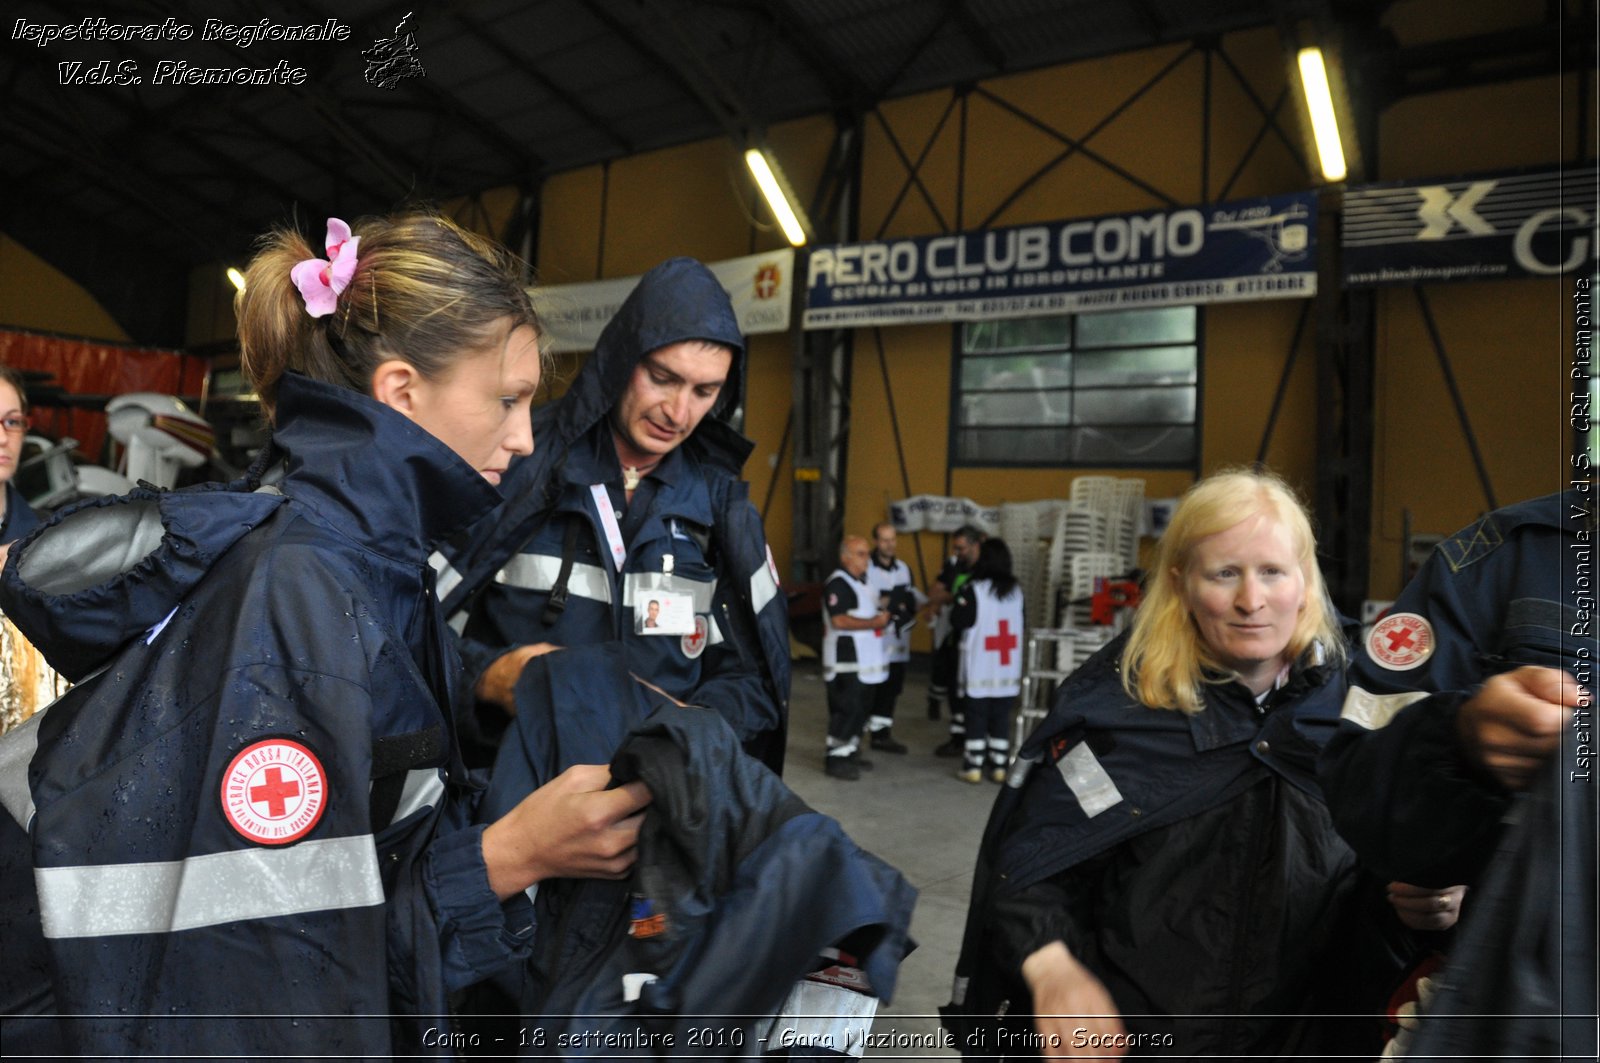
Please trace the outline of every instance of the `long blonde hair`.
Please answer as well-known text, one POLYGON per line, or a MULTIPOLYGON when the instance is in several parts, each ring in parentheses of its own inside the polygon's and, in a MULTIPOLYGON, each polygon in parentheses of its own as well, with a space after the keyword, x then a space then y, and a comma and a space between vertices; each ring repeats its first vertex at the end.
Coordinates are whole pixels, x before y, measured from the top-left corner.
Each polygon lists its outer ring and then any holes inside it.
POLYGON ((1290 487, 1278 475, 1261 469, 1225 469, 1196 483, 1185 493, 1157 545, 1156 557, 1122 657, 1122 683, 1129 694, 1147 707, 1173 709, 1191 714, 1203 710, 1203 685, 1218 675, 1231 676, 1231 671, 1214 657, 1198 633, 1172 573, 1187 573, 1196 544, 1259 514, 1275 518, 1291 535, 1305 584, 1305 603, 1285 652, 1294 660, 1314 645, 1321 646, 1325 660, 1342 664, 1347 653, 1337 617, 1328 599, 1315 554, 1315 541, 1309 517, 1290 487))

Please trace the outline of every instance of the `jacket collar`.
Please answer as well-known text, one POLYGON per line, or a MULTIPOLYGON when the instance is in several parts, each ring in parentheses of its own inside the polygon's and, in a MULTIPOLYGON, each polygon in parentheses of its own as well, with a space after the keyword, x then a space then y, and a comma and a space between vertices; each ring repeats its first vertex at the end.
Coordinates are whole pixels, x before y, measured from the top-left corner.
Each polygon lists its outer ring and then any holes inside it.
POLYGON ((285 495, 306 506, 341 533, 376 553, 408 561, 420 561, 433 543, 481 517, 501 501, 499 492, 443 443, 403 415, 365 395, 290 372, 280 381, 275 445, 287 453, 287 473, 281 486, 285 495))

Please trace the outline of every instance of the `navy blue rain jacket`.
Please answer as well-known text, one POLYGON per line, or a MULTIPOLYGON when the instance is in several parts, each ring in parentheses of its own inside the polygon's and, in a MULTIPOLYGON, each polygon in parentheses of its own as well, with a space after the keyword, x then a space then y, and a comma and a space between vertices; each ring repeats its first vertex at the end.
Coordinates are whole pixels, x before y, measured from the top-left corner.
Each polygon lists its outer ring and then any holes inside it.
POLYGON ((6 501, 6 508, 3 520, 0 524, 0 543, 9 542, 26 537, 41 524, 37 515, 16 487, 14 481, 7 481, 5 485, 6 501))
POLYGON ((1351 663, 1349 691, 1339 728, 1319 768, 1337 825, 1363 859, 1383 876, 1440 888, 1474 881, 1494 846, 1513 796, 1465 759, 1455 730, 1459 708, 1489 676, 1524 665, 1577 669, 1579 648, 1593 646, 1594 585, 1579 589, 1576 550, 1593 521, 1594 495, 1570 490, 1501 509, 1441 542, 1351 663))
MULTIPOLYGON (((503 485, 508 505, 446 552, 451 563, 441 566, 440 588, 453 626, 459 630, 468 691, 503 652, 526 643, 551 642, 573 655, 587 655, 612 642, 624 648, 632 670, 680 700, 713 708, 725 717, 751 753, 781 768, 789 685, 787 608, 760 521, 740 472, 753 445, 721 419, 742 396, 745 348, 731 304, 718 279, 698 261, 677 257, 647 272, 602 334, 571 388, 558 403, 535 414, 536 453, 511 465, 503 485), (608 418, 642 357, 652 351, 688 339, 726 344, 736 354, 717 409, 645 479, 627 510, 608 418), (655 591, 692 597, 697 631, 689 636, 647 636, 636 632, 635 617, 655 591), (626 543, 626 561, 617 570, 592 488, 603 484, 626 543), (563 608, 550 605, 566 555, 571 562, 563 608)), ((499 708, 485 707, 479 714, 490 756, 505 717, 499 708)))
MULTIPOLYGON (((32 863, 38 901, 32 926, 2 927, 9 959, 0 978, 29 977, 10 949, 25 936, 46 948, 50 990, 73 1054, 238 1056, 385 1055, 420 1050, 445 1027, 446 993, 527 952, 532 920, 525 897, 502 906, 490 890, 446 715, 455 663, 426 562, 430 541, 497 504, 499 493, 430 434, 367 397, 290 374, 281 383, 274 445, 288 460, 279 491, 251 491, 252 482, 99 500, 63 513, 13 550, 0 578, 0 606, 77 687, 0 742, 0 797, 27 834, 8 830, 5 861, 32 863)), ((0 997, 42 1013, 52 1002, 13 984, 0 997)), ((22 919, 14 897, 5 918, 22 919)))
POLYGON ((540 884, 535 900, 540 937, 520 990, 520 1027, 533 1032, 521 1044, 536 1056, 560 1049, 564 1037, 573 1055, 596 1051, 602 1042, 571 1043, 574 1036, 618 1035, 623 1046, 643 1032, 675 1034, 669 1049, 656 1042, 660 1054, 748 1054, 760 1051, 761 1016, 775 1013, 798 978, 820 966, 823 950, 836 947, 856 958, 879 998, 892 997, 898 964, 911 947, 907 934, 916 892, 896 870, 855 846, 835 821, 810 809, 770 770, 742 752, 734 733, 716 712, 674 704, 629 676, 621 648, 612 643, 582 670, 553 653, 532 660, 519 681, 519 704, 528 704, 503 743, 484 810, 490 816, 574 764, 609 760, 619 783, 641 778, 653 793, 641 830, 637 861, 628 881, 550 880, 540 884), (626 999, 624 975, 653 977, 635 1000, 626 999), (724 1039, 696 1044, 689 1033, 708 1024, 724 1039), (575 706, 611 706, 608 713, 577 711, 575 706))
MULTIPOLYGON (((1057 689, 1051 712, 1025 742, 984 830, 952 1003, 943 1010, 945 1025, 972 1057, 1030 1053, 1020 1039, 1007 1042, 1000 1028, 1028 1020, 1030 1007, 1019 965, 1030 952, 1060 938, 1100 974, 1128 1014, 1137 1052, 1161 1049, 1161 1036, 1173 1035, 1170 1051, 1201 1053, 1259 1051, 1298 1033, 1273 1023, 1298 1009, 1328 982, 1318 950, 1344 919, 1362 935, 1361 955, 1347 961, 1350 971, 1368 963, 1392 976, 1398 957, 1356 907, 1353 856, 1333 830, 1313 774, 1317 755, 1334 730, 1345 687, 1339 668, 1303 663, 1260 712, 1247 690, 1233 682, 1206 687, 1204 710, 1192 715, 1148 708, 1131 699, 1121 686, 1120 661, 1126 639, 1120 636, 1094 655, 1057 689), (1176 955, 1198 949, 1227 977, 1204 983, 1176 955), (1146 860, 1161 873, 1138 873, 1146 860), (1180 859, 1187 845, 1196 858, 1180 859)), ((1369 986, 1374 1006, 1386 990, 1381 980, 1369 986)))
POLYGON ((1437 995, 1423 1003, 1421 1027, 1406 1051, 1420 1058, 1594 1058, 1596 853, 1593 702, 1576 708, 1544 773, 1523 794, 1514 795, 1465 757, 1457 733, 1458 711, 1487 678, 1526 665, 1566 669, 1588 690, 1596 690, 1595 565, 1597 505, 1594 490, 1574 489, 1499 509, 1442 542, 1373 632, 1354 663, 1340 727, 1319 765, 1335 821, 1361 857, 1389 876, 1434 887, 1471 883, 1449 962, 1434 978, 1437 995))

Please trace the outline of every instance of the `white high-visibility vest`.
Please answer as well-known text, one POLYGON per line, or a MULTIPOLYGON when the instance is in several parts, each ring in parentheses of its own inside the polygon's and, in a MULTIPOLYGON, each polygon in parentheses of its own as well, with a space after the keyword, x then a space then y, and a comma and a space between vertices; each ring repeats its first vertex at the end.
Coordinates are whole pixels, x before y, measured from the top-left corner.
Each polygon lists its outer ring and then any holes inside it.
POLYGON ((1020 694, 1023 650, 1023 596, 1019 585, 1004 600, 997 597, 989 580, 968 581, 961 593, 973 596, 975 604, 974 624, 962 632, 958 691, 964 696, 978 698, 1012 697, 1020 694))
MULTIPOLYGON (((823 667, 825 680, 832 680, 839 673, 855 673, 862 684, 872 685, 884 682, 888 671, 883 638, 880 631, 868 630, 839 631, 834 628, 831 615, 825 602, 823 613, 825 628, 823 644, 823 667), (838 649, 841 639, 848 639, 854 646, 856 661, 838 661, 838 649)), ((856 601, 846 614, 855 618, 870 619, 878 614, 877 591, 862 580, 858 580, 842 569, 836 569, 825 582, 831 583, 835 578, 842 578, 855 593, 856 601)))

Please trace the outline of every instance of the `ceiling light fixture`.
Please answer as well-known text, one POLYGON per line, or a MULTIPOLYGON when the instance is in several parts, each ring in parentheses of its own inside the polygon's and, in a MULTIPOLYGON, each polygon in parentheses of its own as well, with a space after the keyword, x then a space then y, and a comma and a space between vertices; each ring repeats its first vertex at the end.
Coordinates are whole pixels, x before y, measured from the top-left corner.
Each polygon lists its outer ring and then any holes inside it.
POLYGON ((1317 46, 1299 49, 1297 57, 1303 91, 1306 99, 1323 177, 1328 183, 1336 183, 1344 180, 1348 174, 1323 53, 1317 46))
POLYGON ((798 247, 806 245, 808 228, 804 216, 775 161, 762 149, 752 147, 745 151, 745 160, 772 213, 791 245, 798 247))

